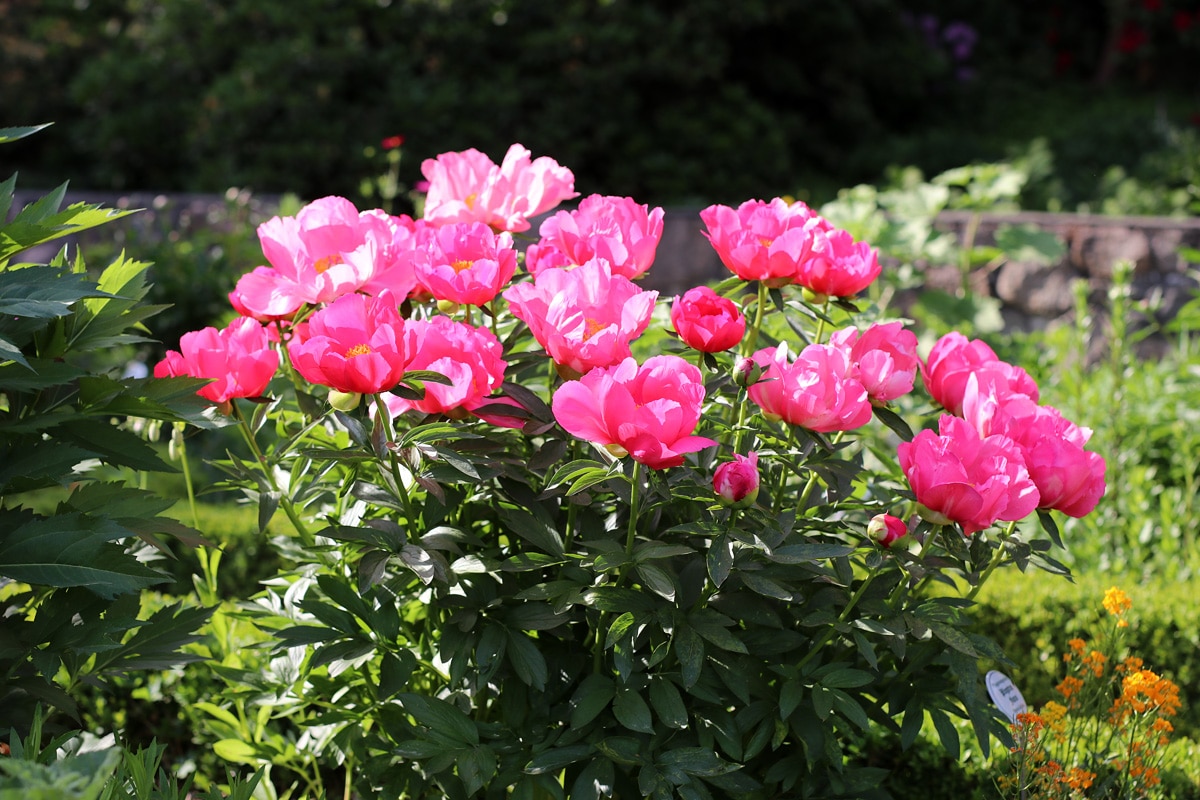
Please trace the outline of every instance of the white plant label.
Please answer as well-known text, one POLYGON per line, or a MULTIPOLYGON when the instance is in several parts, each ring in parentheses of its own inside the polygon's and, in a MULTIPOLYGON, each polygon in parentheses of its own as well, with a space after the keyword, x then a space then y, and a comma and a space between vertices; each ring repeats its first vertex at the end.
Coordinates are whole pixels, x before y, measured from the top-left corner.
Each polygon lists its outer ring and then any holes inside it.
POLYGON ((1027 704, 1021 693, 1008 676, 993 669, 986 674, 985 681, 988 692, 993 702, 1002 713, 1013 723, 1017 723, 1017 715, 1026 712, 1028 708, 1027 704))

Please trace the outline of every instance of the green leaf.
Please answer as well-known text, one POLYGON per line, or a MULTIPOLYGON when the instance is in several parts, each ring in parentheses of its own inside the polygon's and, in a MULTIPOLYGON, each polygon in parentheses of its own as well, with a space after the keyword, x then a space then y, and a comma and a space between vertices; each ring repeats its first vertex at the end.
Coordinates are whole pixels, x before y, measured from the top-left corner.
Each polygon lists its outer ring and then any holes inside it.
POLYGON ((623 687, 617 691, 613 703, 613 712, 619 723, 629 730, 651 734, 655 732, 649 707, 646 702, 636 690, 628 687, 623 687))
POLYGON ((573 729, 580 729, 597 717, 611 702, 615 694, 615 684, 610 677, 593 673, 587 676, 579 685, 571 699, 571 711, 570 724, 573 729))
POLYGON ((715 586, 719 588, 729 576, 734 560, 733 542, 731 538, 723 534, 711 542, 706 558, 707 566, 710 578, 715 586))
POLYGON ((939 709, 929 709, 930 716, 943 747, 953 760, 957 761, 960 756, 960 740, 957 730, 947 714, 939 709))
POLYGON ((1010 260, 1037 264, 1046 266, 1057 264, 1066 255, 1066 245, 1058 235, 1050 231, 1043 230, 1031 224, 1015 226, 1004 224, 998 226, 994 234, 995 242, 1010 260))
POLYGON ((872 675, 864 671, 850 668, 839 667, 818 676, 819 683, 828 688, 856 688, 870 684, 875 679, 872 675))
POLYGON ((651 679, 649 692, 650 702, 656 714, 663 724, 671 728, 682 729, 687 728, 689 721, 687 710, 679 691, 669 678, 659 677, 651 679))
POLYGON ((139 670, 165 670, 177 665, 203 660, 201 655, 182 652, 183 646, 203 639, 196 632, 208 621, 214 610, 210 608, 183 608, 182 603, 177 602, 159 609, 140 625, 119 648, 98 654, 94 667, 95 672, 121 673, 139 670))
POLYGON ((128 530, 110 520, 96 519, 71 512, 28 522, 9 532, 0 542, 0 574, 22 582, 60 587, 82 586, 107 599, 166 581, 168 576, 145 565, 110 541, 128 536, 128 530))
POLYGON ((665 769, 678 769, 689 775, 699 776, 703 777, 720 775, 740 769, 738 765, 731 764, 722 760, 710 748, 698 747, 686 747, 670 750, 661 754, 655 761, 665 769))
POLYGON ((677 659, 680 665, 682 682, 685 689, 689 689, 696 684, 700 677, 704 662, 704 642, 694 629, 686 625, 680 625, 675 631, 673 637, 673 644, 677 659))
MULTIPOLYGON (((535 755, 524 768, 524 773, 531 774, 556 773, 564 768, 589 756, 593 751, 593 746, 589 744, 578 744, 564 747, 551 748, 535 755)), ((571 727, 575 727, 574 722, 571 727)))
POLYGON ((806 563, 826 559, 842 557, 854 553, 855 547, 851 545, 824 543, 815 542, 783 546, 775 549, 769 556, 773 562, 785 564, 795 564, 806 563))
POLYGON ((528 637, 521 633, 509 631, 507 653, 507 657, 522 682, 538 691, 544 690, 548 675, 547 665, 544 657, 539 649, 528 637))
POLYGON ((411 693, 400 693, 397 697, 404 709, 415 718, 417 722, 455 741, 471 746, 479 744, 479 732, 474 722, 455 706, 441 699, 429 696, 411 693))
POLYGON ((543 522, 527 511, 506 505, 500 505, 499 510, 501 520, 506 528, 513 534, 520 537, 544 552, 554 556, 562 556, 564 552, 562 539, 558 531, 543 522))
MULTIPOLYGON (((9 127, 0 128, 0 143, 5 143, 17 140, 33 134, 48 127, 54 123, 46 123, 33 126, 9 127)), ((0 213, 0 219, 4 219, 5 213, 0 213)))
POLYGON ((224 739, 216 742, 212 745, 214 752, 219 758, 237 763, 256 764, 266 759, 260 757, 256 748, 251 744, 235 739, 224 739))

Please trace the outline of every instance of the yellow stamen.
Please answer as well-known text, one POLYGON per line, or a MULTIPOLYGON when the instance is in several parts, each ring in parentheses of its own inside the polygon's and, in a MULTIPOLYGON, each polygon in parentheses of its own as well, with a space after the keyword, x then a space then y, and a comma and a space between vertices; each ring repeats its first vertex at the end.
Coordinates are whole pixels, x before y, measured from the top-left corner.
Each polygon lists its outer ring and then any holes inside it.
POLYGON ((333 254, 319 259, 314 263, 314 269, 319 273, 323 273, 333 266, 345 263, 344 260, 340 254, 333 254))
POLYGON ((346 353, 346 357, 350 358, 370 353, 372 350, 369 344, 361 343, 350 348, 346 353))
POLYGON ((456 273, 460 273, 465 270, 470 268, 474 262, 470 260, 461 259, 449 264, 456 273))

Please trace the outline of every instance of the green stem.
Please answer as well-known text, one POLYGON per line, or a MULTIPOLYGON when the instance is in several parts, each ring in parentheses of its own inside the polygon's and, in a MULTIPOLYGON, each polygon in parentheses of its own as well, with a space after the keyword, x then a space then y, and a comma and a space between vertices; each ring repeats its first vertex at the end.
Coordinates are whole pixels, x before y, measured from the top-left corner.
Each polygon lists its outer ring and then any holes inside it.
POLYGON ((764 282, 758 281, 758 287, 755 316, 749 336, 746 340, 746 344, 743 350, 743 355, 751 355, 754 353, 764 314, 764 309, 768 295, 768 290, 764 282))
MULTIPOLYGON (((941 525, 930 530, 927 534, 917 554, 916 560, 922 563, 932 545, 934 539, 941 530, 941 525)), ((899 600, 907 583, 907 577, 903 577, 899 582, 889 598, 889 605, 894 606, 899 600)), ((916 589, 924 582, 928 575, 924 575, 911 590, 915 593, 916 589)))
MULTIPOLYGON (((628 566, 632 558, 636 536, 640 500, 638 490, 641 474, 641 464, 634 460, 630 483, 630 512, 625 545, 625 561, 620 568, 615 586, 619 588, 624 585, 628 574, 628 566)), ((605 634, 608 612, 606 611, 601 614, 594 632, 595 636, 592 644, 593 650, 593 671, 598 674, 602 670, 605 634)))
POLYGON ((183 423, 175 423, 174 432, 178 435, 179 451, 192 521, 193 528, 199 529, 199 525, 194 487, 186 446, 186 442, 183 433, 183 423))
POLYGON ((258 444, 250 428, 249 424, 235 399, 231 401, 232 414, 237 420, 239 429, 248 445, 265 477, 272 491, 279 495, 281 505, 296 531, 300 535, 302 543, 307 546, 315 544, 315 537, 300 518, 289 496, 280 489, 270 465, 258 444))
POLYGON ((871 571, 861 583, 839 615, 837 622, 826 628, 818 639, 796 665, 797 670, 801 668, 811 660, 833 637, 837 631, 837 626, 845 622, 851 612, 855 607, 873 581, 878 572, 871 571))
MULTIPOLYGON (((405 513, 410 524, 415 524, 417 520, 411 500, 402 477, 398 458, 394 452, 389 451, 388 455, 390 471, 397 488, 397 492, 405 509, 405 513)), ((390 414, 380 393, 374 393, 373 396, 376 414, 376 424, 382 426, 388 442, 395 442, 395 433, 390 414)))
POLYGON ((984 571, 980 576, 978 583, 970 590, 965 599, 969 600, 973 600, 977 595, 992 573, 1003 561, 1006 554, 1003 545, 1003 541, 1008 539, 1014 531, 1016 526, 1016 522, 1012 521, 1007 526, 1001 538, 1001 545, 997 547, 992 557, 984 571))
POLYGON ((818 324, 814 340, 815 344, 820 344, 823 338, 824 332, 830 301, 827 296, 821 307, 821 315, 818 319, 818 324))

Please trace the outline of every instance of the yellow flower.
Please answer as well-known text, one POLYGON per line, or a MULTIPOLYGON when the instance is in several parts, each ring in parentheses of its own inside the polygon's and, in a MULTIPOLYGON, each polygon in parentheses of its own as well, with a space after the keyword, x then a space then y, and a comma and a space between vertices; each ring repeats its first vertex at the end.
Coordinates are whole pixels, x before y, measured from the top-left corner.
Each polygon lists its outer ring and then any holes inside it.
POLYGON ((1105 609, 1113 616, 1120 617, 1131 608, 1132 602, 1126 593, 1119 588, 1114 586, 1107 590, 1102 602, 1105 609))

